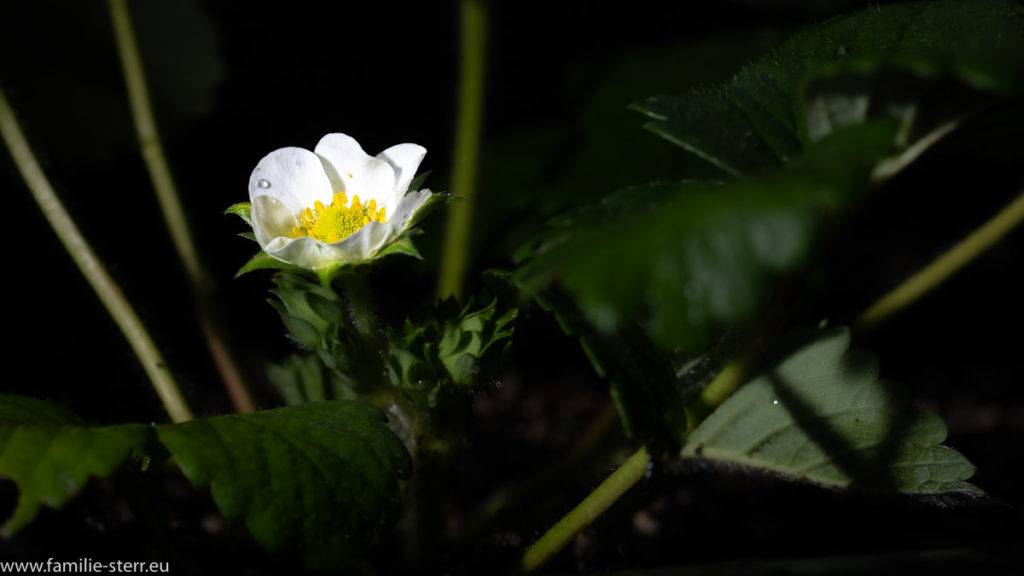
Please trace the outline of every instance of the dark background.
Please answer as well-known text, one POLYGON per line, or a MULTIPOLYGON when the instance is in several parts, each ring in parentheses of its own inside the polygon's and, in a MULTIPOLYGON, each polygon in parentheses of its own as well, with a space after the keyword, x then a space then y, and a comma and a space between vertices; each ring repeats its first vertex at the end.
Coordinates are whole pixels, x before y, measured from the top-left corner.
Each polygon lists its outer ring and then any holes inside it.
MULTIPOLYGON (((269 273, 232 278, 257 247, 237 235, 248 227, 222 209, 247 199, 247 175, 263 155, 282 146, 312 147, 328 131, 352 134, 370 154, 405 140, 426 146, 430 189, 447 190, 456 106, 458 3, 244 2, 130 2, 163 142, 200 252, 215 278, 241 364, 263 408, 282 404, 265 380, 263 365, 292 351, 275 312, 266 303, 269 273)), ((492 1, 479 199, 470 283, 483 268, 511 265, 514 249, 552 213, 628 184, 710 172, 699 161, 642 129, 643 117, 625 107, 640 98, 722 81, 805 24, 860 6, 860 2, 656 2, 637 0, 626 3, 492 1)), ((139 154, 105 1, 47 1, 0 4, 0 82, 62 201, 150 329, 198 415, 222 414, 230 409, 199 334, 185 283, 139 154)), ((664 470, 649 482, 627 510, 653 510, 662 528, 651 537, 640 536, 630 511, 613 514, 595 539, 598 552, 566 555, 561 568, 647 565, 691 559, 716 561, 738 556, 796 556, 975 545, 1022 533, 1016 511, 968 508, 937 516, 933 506, 844 498, 706 470, 664 470), (851 526, 878 522, 873 537, 851 526)), ((861 343, 879 353, 884 376, 900 380, 950 424, 950 441, 980 467, 975 482, 1002 501, 1019 506, 1024 413, 1021 379, 1024 277, 1020 259, 1024 236, 1020 230, 961 274, 861 343)), ((5 233, 3 390, 66 404, 95 424, 167 420, 136 359, 50 229, 6 154, 0 154, 0 185, 5 233)), ((828 269, 831 281, 807 308, 806 322, 846 320, 989 217, 1020 190, 1021 152, 966 139, 960 144, 941 146, 874 199, 846 232, 828 269)), ((484 398, 489 421, 480 422, 471 460, 483 468, 465 477, 460 504, 470 511, 494 486, 526 474, 563 450, 606 401, 604 388, 572 341, 538 310, 525 308, 504 389, 484 398)), ((422 262, 388 262, 373 274, 378 301, 397 319, 434 298, 438 249, 445 216, 441 210, 423 223, 422 262)), ((566 511, 602 475, 573 479, 556 505, 566 511)), ((516 531, 523 545, 536 536, 516 531)))

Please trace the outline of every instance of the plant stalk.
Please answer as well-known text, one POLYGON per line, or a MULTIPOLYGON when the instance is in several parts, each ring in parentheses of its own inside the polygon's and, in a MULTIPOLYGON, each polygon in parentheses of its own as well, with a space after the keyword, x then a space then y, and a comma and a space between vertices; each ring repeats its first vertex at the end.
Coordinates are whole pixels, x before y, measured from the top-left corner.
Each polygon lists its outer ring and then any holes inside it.
POLYGON ((946 280, 984 252, 996 244, 1016 226, 1024 220, 1024 190, 1021 194, 992 218, 948 251, 940 256, 869 307, 855 322, 854 329, 858 334, 868 331, 902 310, 946 280))
POLYGON ((481 132, 481 124, 485 67, 487 12, 486 0, 461 0, 461 73, 459 89, 459 106, 457 116, 453 160, 451 193, 463 200, 452 205, 449 212, 444 243, 438 290, 439 299, 450 295, 461 298, 469 252, 481 132))
POLYGON ((254 403, 226 342, 224 326, 214 298, 214 283, 203 266, 188 228, 187 220, 162 147, 145 80, 144 72, 126 0, 108 0, 119 53, 121 60, 134 122, 144 161, 158 199, 159 204, 178 256, 186 272, 194 297, 199 324, 211 355, 236 411, 243 413, 255 412, 254 403))
POLYGON ((567 544, 584 528, 589 525, 643 477, 647 470, 648 458, 646 448, 642 447, 614 472, 609 476, 586 498, 547 532, 527 550, 522 559, 522 568, 527 572, 532 572, 541 567, 567 544))
POLYGON ((162 356, 132 307, 77 228, 51 186, 33 153, 2 90, 0 90, 0 132, 23 178, 55 233, 113 318, 132 348, 150 379, 168 414, 175 423, 191 420, 193 416, 162 356))

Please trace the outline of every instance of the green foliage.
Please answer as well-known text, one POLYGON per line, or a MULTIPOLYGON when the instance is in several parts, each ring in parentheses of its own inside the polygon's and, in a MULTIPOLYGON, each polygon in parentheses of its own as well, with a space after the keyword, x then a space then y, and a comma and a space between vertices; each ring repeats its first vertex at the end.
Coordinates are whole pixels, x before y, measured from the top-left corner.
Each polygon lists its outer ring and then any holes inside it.
POLYGON ((612 195, 600 206, 584 208, 555 222, 555 230, 541 243, 538 256, 521 266, 517 277, 526 288, 536 293, 557 278, 574 299, 584 316, 599 330, 610 334, 636 317, 658 344, 696 352, 708 345, 722 328, 748 321, 766 300, 770 280, 805 265, 822 216, 835 216, 856 202, 856 192, 862 188, 874 163, 888 153, 895 128, 889 123, 874 123, 848 127, 815 144, 781 173, 727 183, 687 182, 649 185, 612 195))
POLYGON ((445 299, 428 317, 416 322, 407 319, 401 330, 391 329, 388 334, 388 348, 384 356, 391 385, 414 392, 421 404, 432 407, 436 405, 439 394, 447 387, 467 389, 479 383, 482 374, 497 374, 498 364, 506 355, 513 331, 512 323, 518 313, 516 309, 500 310, 497 299, 488 300, 482 297, 470 302, 460 310, 454 298, 445 299))
POLYGON ((40 400, 0 394, 0 473, 11 478, 19 488, 19 504, 2 529, 6 536, 32 522, 41 504, 58 509, 74 497, 91 477, 108 477, 135 455, 147 460, 161 442, 194 486, 210 486, 216 504, 227 519, 243 518, 256 540, 272 553, 298 547, 312 568, 340 567, 361 556, 377 528, 393 521, 398 507, 399 481, 410 478, 413 463, 403 444, 389 427, 382 411, 361 401, 316 402, 253 414, 223 416, 164 426, 128 425, 88 427, 72 413, 40 400))
POLYGON ((666 407, 686 393, 668 373, 666 351, 694 354, 707 349, 726 329, 750 327, 788 279, 798 277, 824 249, 823 235, 859 206, 868 191, 899 172, 971 114, 1020 88, 1024 74, 1024 21, 1015 11, 1015 3, 1004 0, 973 2, 944 0, 937 2, 883 6, 841 17, 804 30, 721 86, 648 99, 633 107, 652 118, 647 127, 735 178, 722 182, 688 180, 642 185, 612 193, 597 204, 580 207, 550 222, 550 229, 531 244, 532 257, 517 270, 517 283, 558 316, 565 330, 578 336, 598 371, 608 379, 628 432, 660 447, 683 441, 682 417, 666 407))
MULTIPOLYGON (((646 127, 735 177, 777 168, 795 156, 806 143, 827 134, 832 128, 873 117, 890 116, 910 120, 917 106, 938 101, 948 106, 949 91, 922 89, 921 78, 934 81, 945 76, 973 91, 1005 94, 1018 89, 1024 78, 1024 22, 1015 12, 1017 3, 1010 0, 944 1, 881 6, 831 20, 794 35, 775 51, 743 69, 727 84, 678 96, 658 96, 633 106, 653 119, 646 127)), ((958 109, 944 109, 946 113, 960 118, 978 105, 978 97, 962 100, 958 109)), ((926 134, 935 126, 918 130, 926 134)))
POLYGON ((107 477, 129 460, 137 448, 145 444, 151 433, 149 426, 127 425, 90 428, 69 412, 46 402, 24 397, 2 394, 0 398, 0 473, 14 481, 19 489, 18 505, 1 530, 5 536, 20 530, 34 519, 41 505, 60 508, 81 490, 90 477, 107 477))
POLYGON ((974 474, 974 466, 963 456, 940 443, 946 439, 946 427, 936 415, 916 407, 904 388, 895 382, 879 380, 877 358, 866 352, 849 350, 850 336, 846 329, 827 330, 801 346, 761 376, 744 385, 693 431, 682 450, 683 458, 701 458, 731 462, 825 485, 899 490, 910 493, 934 493, 957 492, 972 495, 982 494, 979 489, 965 481, 974 474))
POLYGON ((510 344, 516 310, 500 307, 497 299, 482 297, 472 300, 461 310, 454 299, 447 299, 420 319, 406 319, 401 328, 388 328, 386 342, 373 336, 368 340, 359 334, 348 302, 331 288, 321 286, 300 275, 281 274, 275 277, 277 301, 272 301, 293 339, 314 351, 332 373, 323 375, 309 359, 293 359, 272 368, 271 377, 289 403, 326 397, 329 385, 334 398, 345 398, 357 393, 367 393, 379 384, 389 384, 410 393, 422 407, 433 407, 440 392, 447 387, 468 389, 479 383, 483 375, 496 374, 510 344), (381 373, 386 373, 386 382, 379 382, 381 373))
POLYGON ((337 568, 361 556, 378 526, 393 521, 398 502, 399 480, 409 479, 413 464, 402 442, 389 430, 384 412, 358 400, 306 404, 246 415, 228 415, 176 425, 157 427, 157 435, 194 486, 210 486, 214 501, 227 519, 243 518, 254 538, 269 551, 279 551, 299 545, 309 566, 319 569, 337 568))

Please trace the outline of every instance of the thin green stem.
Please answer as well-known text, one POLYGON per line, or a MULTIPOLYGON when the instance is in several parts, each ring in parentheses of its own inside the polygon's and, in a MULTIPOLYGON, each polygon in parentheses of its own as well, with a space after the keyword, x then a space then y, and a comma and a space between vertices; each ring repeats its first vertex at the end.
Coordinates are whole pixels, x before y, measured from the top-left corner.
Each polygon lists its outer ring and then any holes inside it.
POLYGON ((134 122, 143 157, 174 245, 191 282, 196 285, 202 282, 204 276, 199 258, 189 231, 186 218, 164 154, 151 106, 143 68, 131 22, 126 0, 109 0, 109 6, 121 60, 134 122))
POLYGON ((641 448, 608 477, 585 499, 548 531, 527 550, 522 560, 522 568, 527 572, 531 572, 539 568, 566 545, 584 528, 590 524, 643 477, 647 469, 648 457, 646 448, 641 448))
POLYGON ((884 296, 867 309, 855 322, 854 329, 858 332, 864 332, 874 327, 908 306, 925 294, 943 282, 1000 240, 1024 219, 1024 191, 1019 196, 992 218, 948 251, 884 296))
POLYGON ((186 271, 195 299, 201 329, 215 364, 236 410, 243 413, 254 412, 255 406, 224 337, 223 323, 214 296, 214 286, 201 261, 188 228, 187 220, 162 147, 146 84, 144 72, 129 13, 126 0, 109 0, 109 6, 134 121, 143 157, 168 229, 179 258, 186 271))
POLYGON ((192 419, 192 415, 174 379, 156 346, 131 306, 77 228, 57 196, 36 159, 2 90, 0 90, 0 132, 24 180, 54 231, 125 336, 149 377, 168 414, 175 423, 192 419))
POLYGON ((448 217, 438 289, 439 298, 454 295, 457 299, 461 296, 467 264, 472 221, 480 142, 484 78, 487 16, 486 0, 461 0, 461 73, 459 93, 459 102, 453 158, 451 192, 463 200, 451 206, 448 217))
POLYGON ((748 374, 747 362, 737 359, 727 364, 692 403, 686 407, 688 429, 691 431, 712 412, 726 400, 745 380, 748 374))

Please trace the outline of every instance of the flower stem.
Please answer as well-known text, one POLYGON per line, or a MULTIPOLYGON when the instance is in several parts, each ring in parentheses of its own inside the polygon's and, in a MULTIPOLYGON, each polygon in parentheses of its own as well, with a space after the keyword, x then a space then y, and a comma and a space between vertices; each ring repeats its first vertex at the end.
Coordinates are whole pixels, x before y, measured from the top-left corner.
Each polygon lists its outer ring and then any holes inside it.
POLYGON ((438 290, 438 296, 443 298, 453 294, 457 299, 461 295, 467 263, 472 220, 480 141, 485 59, 487 15, 486 0, 461 0, 461 74, 459 92, 459 102, 453 158, 451 193, 463 199, 450 207, 444 244, 438 290))
POLYGON ((728 398, 745 380, 749 371, 749 363, 738 358, 728 363, 692 403, 686 406, 687 426, 690 433, 702 421, 728 398))
POLYGON ((215 288, 201 261, 188 228, 187 221, 160 140, 145 80, 144 72, 127 5, 126 0, 108 0, 134 121, 143 157, 175 248, 189 279, 196 305, 196 311, 201 329, 214 362, 237 412, 245 413, 254 412, 255 406, 224 337, 223 323, 214 296, 215 288))
POLYGON ((643 477, 647 469, 648 457, 646 448, 642 447, 598 486, 593 492, 549 530, 527 550, 522 559, 522 568, 527 572, 531 572, 539 568, 566 545, 584 528, 590 524, 643 477))
POLYGON ((908 306, 916 300, 943 282, 1004 237, 1007 233, 1024 220, 1024 190, 1020 195, 997 214, 955 246, 870 306, 855 322, 854 330, 862 333, 874 327, 908 306))
POLYGON ((192 419, 192 415, 159 351, 129 303, 81 234, 60 201, 35 158, 27 141, 2 90, 0 90, 0 132, 24 180, 54 231, 113 318, 130 344, 146 372, 173 422, 182 422, 192 419))
POLYGON ((381 344, 378 329, 378 321, 373 311, 367 276, 365 271, 360 270, 351 273, 340 275, 344 293, 349 303, 350 320, 369 349, 377 350, 381 344))

